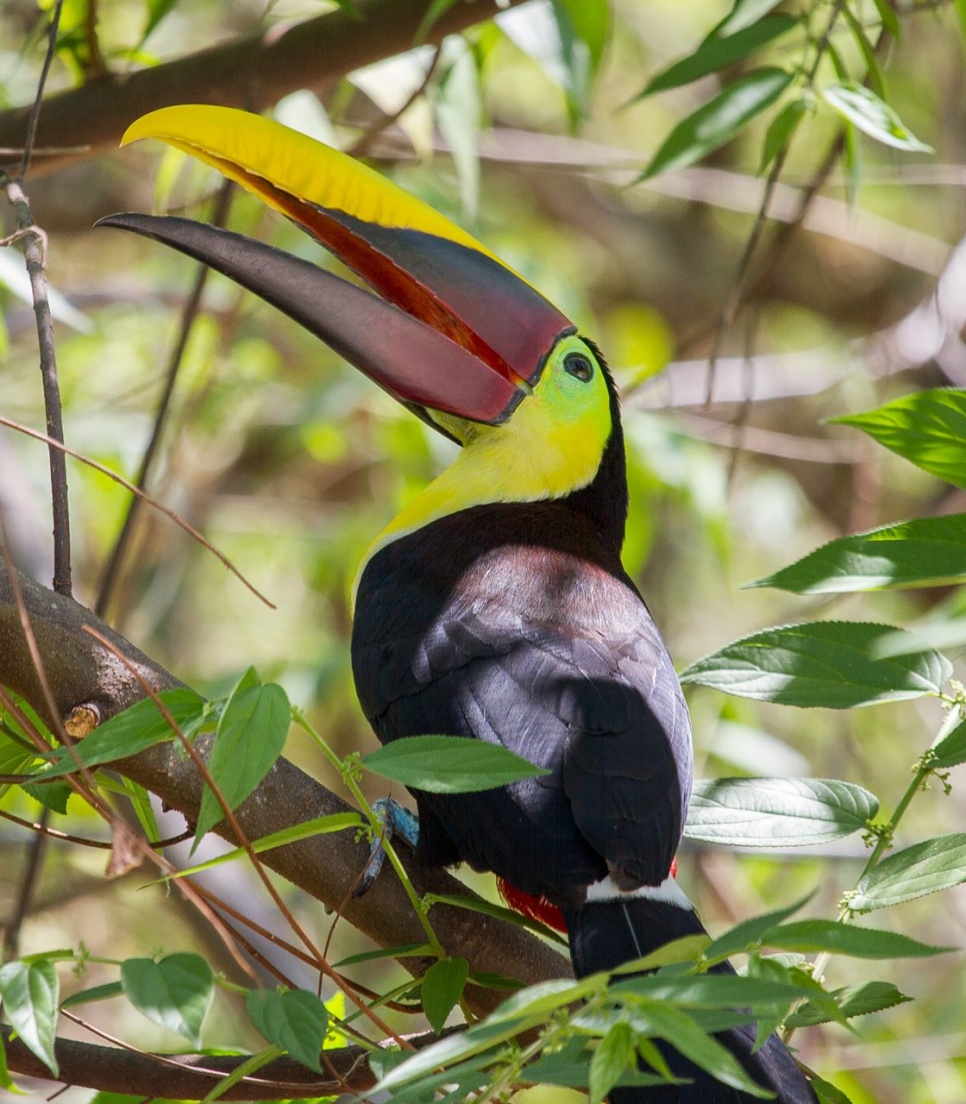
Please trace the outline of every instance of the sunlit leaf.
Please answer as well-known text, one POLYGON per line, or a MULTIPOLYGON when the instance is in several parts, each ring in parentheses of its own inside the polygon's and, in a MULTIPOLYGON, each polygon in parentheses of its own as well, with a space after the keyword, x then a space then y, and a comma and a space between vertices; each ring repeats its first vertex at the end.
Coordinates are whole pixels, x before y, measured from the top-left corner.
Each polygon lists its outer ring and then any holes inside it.
POLYGON ((832 423, 855 426, 886 447, 930 473, 966 490, 966 390, 941 388, 917 392, 892 401, 873 411, 831 419, 832 423))
POLYGON ((823 952, 873 959, 887 959, 907 957, 926 957, 948 952, 951 948, 928 945, 899 933, 866 928, 838 921, 821 919, 809 919, 788 922, 772 928, 761 935, 763 945, 809 954, 823 952))
POLYGON ((176 738, 167 716, 172 718, 185 735, 191 737, 201 723, 204 715, 205 701, 195 692, 186 688, 175 688, 161 693, 159 697, 167 715, 161 712, 153 700, 146 698, 98 727, 89 735, 69 748, 62 748, 50 754, 51 768, 42 772, 45 778, 71 773, 81 766, 90 768, 134 755, 158 743, 176 738))
POLYGON ((45 958, 34 958, 28 961, 14 960, 0 966, 0 1004, 7 1020, 25 1046, 57 1077, 59 1069, 55 1053, 56 1024, 58 1015, 59 981, 53 964, 45 958))
POLYGON ((924 517, 833 540, 790 566, 748 585, 755 587, 774 587, 800 594, 839 593, 876 589, 942 586, 966 580, 966 514, 949 514, 932 517, 924 517))
POLYGON ((768 43, 785 34, 799 24, 800 20, 788 14, 780 14, 762 20, 726 37, 714 33, 706 38, 694 52, 652 78, 641 92, 630 102, 635 102, 657 92, 689 83, 741 61, 768 43))
MULTIPOLYGON (((870 981, 834 990, 829 995, 834 998, 844 1018, 849 1019, 885 1010, 911 1000, 890 983, 879 981, 870 981)), ((806 1001, 784 1020, 788 1027, 805 1027, 829 1022, 830 1018, 825 1009, 811 1001, 806 1001)))
POLYGON ((935 769, 944 770, 966 762, 966 722, 964 722, 943 738, 931 751, 930 763, 935 769))
POLYGON ((474 792, 498 787, 524 778, 544 776, 551 772, 535 766, 503 747, 461 737, 426 735, 397 740, 363 757, 362 766, 380 776, 413 788, 436 793, 474 792))
POLYGON ((187 953, 174 953, 158 960, 147 958, 128 959, 121 964, 121 983, 126 997, 140 1012, 157 1025, 185 1037, 196 1047, 200 1046, 200 1028, 213 1000, 214 980, 211 968, 199 955, 187 953))
POLYGON ((793 74, 778 68, 760 68, 752 71, 730 84, 709 102, 678 124, 664 142, 639 180, 647 179, 659 173, 688 166, 726 143, 778 98, 794 78, 793 74))
MULTIPOLYGON (((246 674, 246 680, 238 686, 229 698, 220 719, 207 768, 228 808, 234 809, 249 796, 275 763, 283 750, 291 718, 291 709, 285 691, 277 684, 249 685, 250 677, 246 674)), ((196 829, 196 841, 222 819, 224 813, 216 795, 207 786, 203 794, 196 829)))
POLYGON ((940 653, 930 652, 885 658, 873 657, 875 641, 896 630, 889 626, 868 623, 827 621, 806 623, 761 631, 735 642, 690 666, 681 676, 681 681, 712 687, 734 695, 800 707, 850 708, 938 693, 953 669, 940 653))
POLYGON ((831 107, 860 130, 883 144, 909 152, 933 152, 932 147, 918 140, 905 126, 894 110, 873 92, 856 81, 848 80, 827 86, 821 90, 822 96, 831 107))
POLYGON ((871 793, 856 785, 834 780, 806 778, 731 778, 695 782, 685 833, 685 837, 732 846, 804 846, 827 842, 863 830, 878 810, 878 801, 871 793))
POLYGON ((956 833, 924 841, 890 854, 863 876, 847 900, 848 907, 855 912, 865 912, 906 902, 928 894, 945 890, 966 881, 966 833, 956 833))
POLYGON ((305 1066, 318 1072, 322 1072, 320 1056, 329 1021, 329 1015, 322 1000, 312 993, 301 990, 252 990, 246 996, 246 1008, 253 1024, 266 1040, 280 1047, 305 1066))

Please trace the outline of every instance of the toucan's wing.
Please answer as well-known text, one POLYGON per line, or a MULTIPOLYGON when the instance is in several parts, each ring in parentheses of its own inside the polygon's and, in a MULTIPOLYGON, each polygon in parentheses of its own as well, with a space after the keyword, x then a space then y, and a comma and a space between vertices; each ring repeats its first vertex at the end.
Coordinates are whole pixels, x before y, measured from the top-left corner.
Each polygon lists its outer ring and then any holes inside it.
MULTIPOLYGON (((506 524, 521 507, 483 506, 445 518, 380 550, 370 561, 360 583, 353 639, 353 665, 361 703, 382 742, 419 733, 461 735, 502 744, 553 773, 500 789, 457 797, 420 794, 423 857, 441 863, 462 859, 481 869, 495 869, 518 889, 560 901, 579 897, 585 886, 607 875, 609 865, 641 883, 658 884, 665 878, 679 842, 691 777, 687 716, 660 637, 636 592, 621 578, 553 547, 527 548, 506 537, 506 524), (480 547, 492 533, 495 548, 480 547)), ((539 531, 539 516, 550 515, 549 530, 560 531, 563 513, 552 502, 526 506, 528 531, 539 531)))

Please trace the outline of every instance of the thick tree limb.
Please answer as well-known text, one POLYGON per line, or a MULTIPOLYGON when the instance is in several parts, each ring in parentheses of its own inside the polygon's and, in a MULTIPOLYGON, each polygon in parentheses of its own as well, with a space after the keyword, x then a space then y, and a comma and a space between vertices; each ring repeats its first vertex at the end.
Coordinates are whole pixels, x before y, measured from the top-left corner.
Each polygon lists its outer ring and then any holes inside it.
MULTIPOLYGON (((42 175, 116 147, 126 127, 142 114, 173 103, 206 102, 258 111, 300 87, 321 91, 353 70, 410 48, 430 0, 356 0, 361 19, 341 10, 292 26, 246 36, 151 68, 111 75, 46 99, 36 138, 36 150, 87 147, 74 152, 35 158, 30 175, 42 175)), ((509 0, 502 6, 493 0, 454 3, 431 29, 427 41, 433 43, 522 0, 509 0)), ((30 107, 26 106, 0 112, 0 147, 19 148, 24 144, 30 107)))
MULTIPOLYGON (((77 603, 19 575, 16 579, 60 719, 82 705, 94 710, 103 721, 145 696, 135 672, 157 691, 179 685, 177 679, 77 603), (129 667, 85 630, 88 626, 102 636, 129 662, 129 667)), ((367 846, 346 832, 309 839, 263 855, 261 860, 316 899, 338 912, 382 947, 424 941, 424 935, 398 879, 386 873, 361 900, 349 896, 367 856, 367 846)), ((467 957, 472 971, 493 972, 531 982, 569 974, 569 965, 561 955, 515 926, 460 909, 437 907, 431 917, 436 933, 449 952, 467 957)), ((248 839, 256 839, 296 823, 348 809, 347 803, 283 759, 235 814, 248 839)), ((159 796, 166 805, 195 820, 200 806, 202 782, 192 764, 167 743, 116 765, 117 769, 159 796)), ((0 562, 0 682, 23 696, 49 722, 53 722, 31 659, 9 575, 0 562)), ((422 871, 408 854, 402 857, 418 893, 470 894, 465 887, 443 871, 422 871)), ((471 986, 466 999, 475 1012, 485 1014, 501 1000, 498 992, 471 986)), ((416 974, 429 963, 405 958, 401 964, 416 974)), ((224 822, 214 830, 231 840, 229 828, 224 822)), ((27 1072, 11 1055, 10 1069, 27 1072)))

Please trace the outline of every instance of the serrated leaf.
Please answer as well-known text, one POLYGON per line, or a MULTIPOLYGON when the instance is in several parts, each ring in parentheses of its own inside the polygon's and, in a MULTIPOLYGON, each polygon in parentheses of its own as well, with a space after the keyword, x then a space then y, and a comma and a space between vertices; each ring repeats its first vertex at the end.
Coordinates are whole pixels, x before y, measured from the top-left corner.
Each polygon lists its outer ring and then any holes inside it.
POLYGON ((446 1020, 462 995, 468 974, 468 964, 465 958, 457 957, 449 959, 443 959, 433 964, 426 972, 422 979, 421 995, 424 1014, 437 1035, 442 1032, 446 1020))
POLYGON ((902 934, 863 927, 838 921, 819 919, 807 919, 782 924, 764 932, 760 939, 764 945, 796 951, 806 954, 824 952, 847 955, 858 958, 885 959, 908 957, 925 957, 948 952, 951 948, 927 945, 902 934))
POLYGON ((735 642, 690 666, 681 676, 681 682, 708 686, 734 695, 793 706, 844 709, 938 693, 953 671, 948 661, 935 651, 879 659, 872 654, 877 640, 896 631, 893 627, 871 623, 826 621, 792 625, 758 632, 735 642))
MULTIPOLYGON (((911 1000, 890 983, 879 981, 871 981, 834 990, 829 995, 834 998, 844 1018, 849 1019, 885 1010, 911 1000)), ((806 1001, 785 1019, 786 1027, 805 1027, 830 1022, 830 1017, 825 1009, 811 1001, 806 1001)))
POLYGON ((374 773, 412 788, 435 793, 464 793, 496 788, 525 778, 545 776, 549 771, 535 766, 504 747, 462 737, 435 735, 423 735, 399 739, 363 757, 360 765, 374 773))
POLYGON ((931 146, 918 140, 905 126, 894 110, 871 90, 851 79, 827 86, 821 90, 822 97, 835 111, 865 134, 886 145, 909 152, 934 152, 931 146))
POLYGON ((917 392, 892 401, 874 410, 855 415, 842 416, 829 420, 834 424, 850 425, 863 431, 879 443, 928 472, 958 487, 966 489, 966 390, 939 388, 917 392))
POLYGON ((863 912, 898 904, 963 883, 966 879, 966 833, 957 833, 927 840, 891 854, 880 862, 860 880, 855 890, 848 898, 848 907, 854 912, 863 912))
POLYGON ((659 1001, 682 1008, 700 1010, 726 1009, 734 1007, 789 1006, 801 998, 814 984, 807 985, 750 977, 740 977, 731 973, 706 973, 698 975, 655 975, 636 977, 612 986, 610 992, 622 1000, 632 996, 659 1001))
POLYGON ((629 1024, 618 1020, 600 1041, 591 1058, 589 1073, 590 1098, 593 1104, 599 1104, 620 1079, 624 1072, 635 1064, 636 1053, 634 1033, 629 1024))
POLYGON ((630 103, 636 102, 652 94, 689 83, 741 61, 768 43, 787 33, 801 21, 789 14, 780 14, 759 21, 726 36, 714 32, 703 41, 692 54, 675 63, 652 78, 645 87, 630 103))
POLYGON ((213 999, 214 981, 210 966, 200 955, 186 953, 174 953, 158 960, 147 958, 128 959, 121 964, 121 982, 125 996, 144 1016, 157 1025, 185 1037, 196 1047, 200 1047, 200 1028, 213 999))
POLYGON ((700 780, 695 783, 684 834, 688 838, 732 846, 803 846, 835 840, 864 829, 878 810, 878 801, 871 793, 856 785, 835 780, 804 778, 732 778, 713 780, 700 780))
MULTIPOLYGON (((91 734, 73 745, 72 749, 60 748, 49 755, 51 767, 43 772, 44 779, 74 772, 79 765, 90 768, 135 755, 158 743, 174 739, 175 735, 166 718, 152 699, 144 699, 96 728, 91 734)), ((206 701, 193 691, 186 688, 175 688, 161 693, 159 697, 167 712, 186 735, 191 736, 203 719, 206 701)))
POLYGON ((59 981, 54 965, 45 958, 39 957, 28 960, 16 960, 5 963, 0 969, 0 1004, 11 1026, 25 1046, 57 1077, 59 1069, 55 1053, 56 1025, 58 1013, 59 981))
POLYGON ((768 67, 754 70, 730 84, 710 101, 677 125, 663 143, 637 182, 651 178, 659 173, 691 165, 729 141, 755 117, 776 101, 793 79, 793 74, 781 69, 768 67))
POLYGON ((806 897, 789 906, 743 921, 711 942, 705 952, 705 959, 710 964, 714 964, 739 953, 755 947, 760 944, 763 934, 771 930, 804 906, 810 898, 806 897))
POLYGON ((747 585, 754 587, 773 587, 799 594, 842 593, 868 590, 944 586, 966 581, 966 513, 916 519, 833 540, 786 568, 747 585))
POLYGON ((966 761, 966 722, 964 722, 942 739, 931 751, 930 765, 935 769, 949 769, 966 761))
POLYGON ((268 1042, 280 1047, 302 1064, 321 1074, 320 1054, 327 1030, 329 1017, 323 1001, 314 994, 303 990, 252 990, 246 996, 246 1008, 253 1024, 268 1042))
MULTIPOLYGON (((282 754, 291 719, 291 708, 285 691, 278 684, 252 685, 243 680, 229 698, 220 719, 208 764, 208 770, 222 797, 231 809, 235 809, 250 795, 282 754)), ((195 840, 200 840, 224 815, 222 807, 214 793, 206 785, 197 822, 195 840)))
MULTIPOLYGON (((560 1050, 549 1053, 544 1052, 537 1061, 525 1067, 524 1074, 527 1081, 534 1084, 543 1084, 581 1088, 590 1088, 590 1061, 592 1054, 584 1045, 583 1039, 575 1038, 568 1041, 560 1050)), ((658 1086, 666 1083, 664 1079, 652 1073, 645 1073, 635 1068, 628 1068, 623 1071, 618 1083, 623 1086, 658 1086)), ((643 1046, 647 1041, 639 1038, 636 1045, 643 1046)))

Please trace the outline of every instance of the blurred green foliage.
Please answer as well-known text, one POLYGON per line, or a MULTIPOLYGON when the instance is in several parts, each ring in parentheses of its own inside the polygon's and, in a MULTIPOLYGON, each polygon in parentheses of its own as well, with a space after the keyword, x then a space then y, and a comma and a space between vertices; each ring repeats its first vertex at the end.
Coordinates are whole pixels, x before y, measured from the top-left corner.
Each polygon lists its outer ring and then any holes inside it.
MULTIPOLYGON (((966 105, 961 3, 898 11, 884 2, 755 4, 615 0, 611 6, 562 1, 516 8, 445 46, 429 84, 368 148, 380 168, 469 228, 571 315, 602 347, 623 386, 632 501, 625 555, 680 667, 767 626, 810 619, 939 624, 964 601, 951 589, 804 596, 738 586, 786 567, 827 540, 911 518, 964 512, 963 492, 829 422, 915 390, 966 382, 962 344, 932 307, 937 278, 966 231, 966 105), (706 363, 761 199, 760 165, 782 168, 773 208, 787 219, 845 126, 842 153, 807 221, 772 265, 753 266, 743 313, 724 332, 713 374, 706 363), (668 134, 689 150, 697 112, 760 66, 787 72, 746 129, 719 127, 682 173, 647 175, 668 134), (781 34, 759 36, 753 54, 719 46, 729 11, 780 7, 781 34), (700 54, 701 79, 642 96, 655 77, 700 54)), ((450 447, 282 318, 213 275, 192 328, 150 490, 204 533, 277 608, 265 607, 208 553, 161 516, 144 510, 109 610, 112 623, 190 684, 224 694, 251 663, 302 705, 340 755, 375 746, 352 693, 347 646, 352 578, 370 539, 451 456, 450 447)), ((57 325, 58 352, 69 445, 132 478, 149 436, 193 267, 156 246, 89 226, 100 214, 156 206, 207 218, 216 179, 178 156, 140 147, 41 178, 28 187, 36 221, 50 234, 49 278, 84 317, 57 325)), ((701 774, 805 774, 860 783, 893 807, 942 720, 934 699, 846 713, 789 710, 696 688, 690 698, 701 774)), ((966 995, 946 958, 887 967, 888 977, 916 1001, 862 1021, 858 1039, 833 1026, 800 1035, 804 1055, 858 1104, 958 1104, 966 1094, 966 995)), ((95 78, 101 67, 154 64, 246 32, 319 13, 317 3, 67 2, 50 90, 95 78)), ((105 886, 88 851, 51 851, 23 949, 110 940, 115 955, 191 944, 191 920, 158 919, 149 897, 105 886)), ((810 910, 828 917, 863 868, 865 849, 843 845, 816 857, 689 848, 680 875, 713 928, 817 889, 810 910)), ((433 52, 423 47, 350 77, 321 101, 301 95, 280 106, 288 123, 326 127, 347 148, 420 88, 433 52)), ((49 575, 46 459, 40 446, 4 428, 0 433, 0 507, 20 565, 41 577, 49 575)), ((129 498, 121 488, 76 463, 70 469, 77 597, 93 604, 129 498)), ((30 309, 3 267, 4 334, 0 414, 33 425, 44 425, 30 309)), ((42 60, 44 20, 29 0, 9 0, 0 7, 0 105, 30 102, 42 60)), ((883 920, 937 944, 964 943, 966 900, 962 887, 886 914, 883 920)), ((916 800, 898 843, 924 839, 966 824, 963 793, 936 787, 916 800)), ((232 200, 230 225, 329 264, 290 227, 241 195, 232 200)), ((213 1035, 237 1040, 249 1031, 237 1004, 219 996, 213 1035)), ((0 825, 0 865, 17 870, 27 853, 24 833, 0 825)), ((966 283, 952 272, 939 305, 961 326, 966 283)), ((308 742, 293 734, 286 753, 335 785, 308 742)), ((835 962, 835 986, 865 979, 854 964, 835 962)), ((67 821, 83 835, 95 822, 75 800, 67 821)), ((39 807, 23 795, 4 807, 33 819, 39 807)), ((343 924, 336 935, 349 954, 363 945, 343 924)), ((0 916, 13 908, 14 881, 0 888, 0 916)), ((139 1026, 134 1035, 148 1047, 163 1038, 139 1026)), ((381 963, 368 976, 389 985, 381 963)), ((960 661, 962 637, 946 653, 960 661)))

